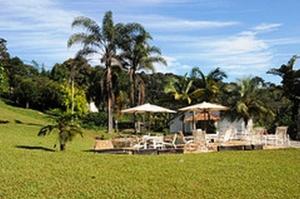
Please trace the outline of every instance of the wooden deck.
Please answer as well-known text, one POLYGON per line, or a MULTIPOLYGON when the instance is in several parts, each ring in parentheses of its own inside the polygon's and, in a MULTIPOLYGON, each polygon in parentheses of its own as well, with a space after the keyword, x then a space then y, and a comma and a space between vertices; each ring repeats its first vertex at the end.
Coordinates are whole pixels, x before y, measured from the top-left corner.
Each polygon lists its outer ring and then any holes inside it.
POLYGON ((130 148, 124 149, 117 149, 113 148, 115 149, 103 149, 93 150, 89 150, 89 152, 91 152, 103 154, 125 154, 142 155, 151 155, 168 154, 178 154, 183 153, 183 149, 176 149, 172 148, 168 149, 139 149, 141 150, 133 149, 128 149, 130 148))
MULTIPOLYGON (((103 149, 93 150, 89 150, 89 152, 92 152, 102 154, 123 154, 142 155, 151 155, 170 154, 181 154, 185 153, 184 149, 183 148, 173 149, 175 148, 163 149, 139 149, 141 150, 126 148, 122 148, 118 149, 114 148, 112 149, 103 149)), ((263 145, 220 145, 215 148, 218 150, 207 150, 204 152, 223 151, 244 150, 261 150, 263 149, 263 145)), ((200 153, 205 151, 198 151, 195 153, 200 153)))
POLYGON ((218 151, 225 151, 240 150, 261 150, 263 149, 263 145, 253 145, 247 144, 249 145, 222 145, 218 146, 218 151))

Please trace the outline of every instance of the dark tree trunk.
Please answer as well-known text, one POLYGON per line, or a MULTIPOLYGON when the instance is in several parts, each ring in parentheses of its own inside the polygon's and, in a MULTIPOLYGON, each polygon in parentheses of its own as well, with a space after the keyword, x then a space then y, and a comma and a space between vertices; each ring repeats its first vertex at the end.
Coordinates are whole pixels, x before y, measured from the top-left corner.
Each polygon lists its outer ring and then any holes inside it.
POLYGON ((134 82, 134 77, 133 70, 131 67, 129 74, 130 78, 129 76, 130 80, 130 98, 131 106, 133 107, 135 104, 135 90, 134 85, 135 87, 134 82))
POLYGON ((298 113, 297 126, 297 136, 300 140, 300 107, 298 104, 298 113))
POLYGON ((293 122, 295 122, 296 123, 295 128, 296 139, 299 140, 300 138, 300 110, 299 112, 300 107, 299 104, 300 106, 300 101, 296 99, 293 103, 294 103, 293 105, 292 114, 292 118, 293 122))
POLYGON ((60 146, 60 151, 65 151, 65 144, 61 143, 60 146))

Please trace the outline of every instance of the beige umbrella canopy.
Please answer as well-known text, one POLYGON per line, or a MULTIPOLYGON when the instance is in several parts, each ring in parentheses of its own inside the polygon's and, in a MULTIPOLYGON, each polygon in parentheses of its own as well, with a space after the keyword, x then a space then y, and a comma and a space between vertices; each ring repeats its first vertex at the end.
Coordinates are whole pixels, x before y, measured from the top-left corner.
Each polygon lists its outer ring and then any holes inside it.
POLYGON ((166 108, 155 105, 153 105, 148 103, 146 104, 145 104, 131 108, 120 111, 123 113, 147 113, 145 112, 154 113, 175 113, 177 112, 166 108))
POLYGON ((197 104, 189 106, 179 109, 179 111, 210 111, 208 112, 217 111, 228 110, 228 107, 222 105, 206 102, 204 100, 204 102, 197 104))
MULTIPOLYGON (((146 104, 145 104, 131 108, 120 111, 123 113, 154 113, 175 113, 177 112, 166 108, 155 105, 153 105, 148 103, 146 104)), ((150 128, 150 122, 149 124, 149 130, 150 128)))
POLYGON ((223 111, 228 110, 229 108, 225 106, 217 104, 206 102, 204 100, 204 102, 197 104, 189 106, 179 109, 179 111, 193 111, 193 129, 196 129, 195 118, 195 112, 203 112, 205 115, 205 112, 208 116, 206 120, 210 120, 210 112, 223 111))

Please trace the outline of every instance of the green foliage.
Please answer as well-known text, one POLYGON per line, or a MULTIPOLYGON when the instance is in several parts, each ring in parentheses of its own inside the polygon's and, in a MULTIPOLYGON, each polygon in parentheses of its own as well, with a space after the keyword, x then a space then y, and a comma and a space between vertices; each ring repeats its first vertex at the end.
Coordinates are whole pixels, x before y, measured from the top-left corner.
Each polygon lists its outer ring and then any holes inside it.
POLYGON ((1 62, 0 60, 0 95, 4 93, 7 93, 8 91, 8 87, 9 87, 8 83, 8 79, 6 71, 1 62))
POLYGON ((269 118, 273 120, 275 116, 273 111, 267 102, 263 101, 262 96, 262 89, 260 82, 257 82, 255 78, 246 78, 241 80, 236 84, 232 84, 227 86, 227 90, 229 91, 229 95, 227 99, 227 103, 231 108, 228 114, 235 118, 242 118, 247 126, 249 119, 254 119, 254 121, 259 121, 259 118, 263 118, 267 116, 269 118))
POLYGON ((192 97, 195 93, 191 91, 193 80, 191 80, 187 77, 187 73, 182 79, 176 78, 170 78, 168 84, 165 86, 164 91, 165 93, 170 94, 174 97, 175 100, 187 101, 187 104, 191 104, 192 100, 192 97))
POLYGON ((222 81, 223 79, 228 78, 227 77, 226 73, 219 68, 214 69, 211 71, 205 76, 205 74, 198 68, 200 67, 194 67, 191 72, 190 76, 193 81, 194 81, 193 86, 196 91, 196 95, 194 95, 196 102, 208 101, 213 102, 219 102, 220 95, 223 88, 224 84, 222 81))
POLYGON ((287 64, 283 64, 280 68, 275 69, 277 68, 272 69, 267 73, 269 73, 280 76, 282 79, 282 86, 285 96, 290 99, 293 104, 291 117, 292 117, 293 124, 290 125, 290 129, 292 133, 292 137, 297 138, 295 139, 300 139, 300 110, 299 112, 300 106, 300 69, 296 70, 294 67, 296 63, 296 60, 300 58, 300 56, 298 56, 294 55, 289 61, 287 64))
POLYGON ((198 67, 192 69, 189 78, 186 73, 183 78, 178 77, 174 77, 170 78, 168 83, 164 89, 165 93, 173 95, 175 100, 186 101, 188 105, 193 102, 212 101, 218 101, 218 98, 221 92, 221 89, 223 85, 221 82, 223 79, 227 77, 225 73, 218 68, 211 71, 206 77, 204 74, 198 67))
POLYGON ((75 123, 74 119, 75 119, 73 115, 65 114, 67 115, 62 115, 55 120, 55 124, 43 126, 38 133, 38 136, 45 136, 50 134, 54 131, 57 130, 58 132, 58 138, 60 146, 60 150, 63 151, 65 150, 65 147, 68 142, 72 141, 74 137, 78 134, 81 134, 79 135, 83 136, 82 131, 79 125, 75 123))
POLYGON ((0 63, 4 63, 3 64, 7 62, 9 59, 9 53, 7 51, 6 42, 8 41, 4 40, 6 39, 0 38, 0 63))
POLYGON ((65 61, 61 64, 55 64, 52 69, 50 75, 53 80, 57 81, 62 83, 67 81, 69 82, 74 79, 75 85, 80 87, 86 89, 89 87, 89 79, 92 71, 92 67, 91 66, 85 58, 81 57, 78 57, 74 59, 69 59, 65 61))
MULTIPOLYGON (((74 90, 74 111, 80 115, 85 114, 88 110, 88 105, 85 94, 84 90, 75 87, 74 90)), ((60 91, 62 94, 62 105, 63 103, 65 110, 68 112, 66 113, 71 113, 72 99, 72 89, 70 85, 65 83, 60 86, 60 91)))
POLYGON ((107 116, 105 112, 99 112, 97 113, 89 113, 83 116, 82 115, 81 122, 81 126, 85 128, 92 129, 96 129, 106 127, 107 121, 107 116))

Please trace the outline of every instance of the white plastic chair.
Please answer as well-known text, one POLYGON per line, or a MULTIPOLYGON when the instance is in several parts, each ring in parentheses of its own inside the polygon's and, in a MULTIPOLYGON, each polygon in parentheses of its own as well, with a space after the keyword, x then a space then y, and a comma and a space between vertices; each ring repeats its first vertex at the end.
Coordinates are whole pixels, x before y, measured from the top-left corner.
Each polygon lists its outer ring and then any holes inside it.
POLYGON ((274 135, 268 135, 266 136, 266 140, 267 144, 271 143, 272 144, 279 145, 279 144, 283 145, 287 144, 288 146, 290 145, 290 141, 289 136, 287 133, 288 127, 284 126, 280 126, 276 128, 276 131, 274 135))

